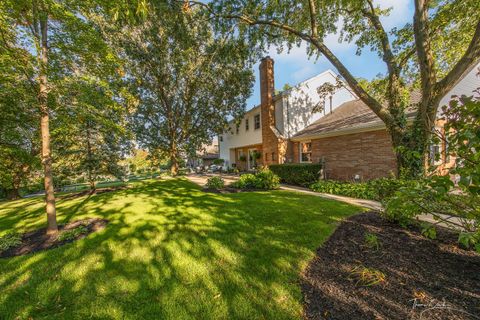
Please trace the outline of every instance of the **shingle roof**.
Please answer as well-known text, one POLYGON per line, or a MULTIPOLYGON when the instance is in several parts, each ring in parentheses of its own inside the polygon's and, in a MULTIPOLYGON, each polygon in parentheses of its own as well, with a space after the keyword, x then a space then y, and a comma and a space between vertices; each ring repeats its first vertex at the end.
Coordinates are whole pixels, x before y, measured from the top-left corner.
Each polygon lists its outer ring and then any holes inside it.
POLYGON ((378 117, 368 106, 359 99, 350 101, 344 103, 338 107, 331 113, 321 118, 296 134, 295 133, 294 138, 300 138, 309 136, 318 135, 359 128, 362 127, 370 127, 384 124, 378 117))

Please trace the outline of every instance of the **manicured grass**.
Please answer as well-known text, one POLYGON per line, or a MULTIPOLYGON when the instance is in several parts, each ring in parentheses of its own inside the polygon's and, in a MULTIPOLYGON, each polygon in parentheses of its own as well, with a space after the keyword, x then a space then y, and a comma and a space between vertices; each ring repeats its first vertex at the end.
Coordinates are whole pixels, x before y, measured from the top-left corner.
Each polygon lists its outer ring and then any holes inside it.
MULTIPOLYGON (((301 318, 302 298, 298 282, 300 272, 314 255, 314 251, 333 231, 340 220, 362 210, 356 207, 316 197, 282 191, 231 194, 227 195, 203 193, 197 186, 183 179, 138 182, 125 190, 58 201, 58 222, 71 221, 87 217, 103 217, 111 221, 106 229, 63 247, 30 255, 0 260, 0 319, 124 319, 284 319, 301 318)), ((37 228, 45 225, 42 197, 0 203, 0 236, 13 229, 20 232, 37 228)))

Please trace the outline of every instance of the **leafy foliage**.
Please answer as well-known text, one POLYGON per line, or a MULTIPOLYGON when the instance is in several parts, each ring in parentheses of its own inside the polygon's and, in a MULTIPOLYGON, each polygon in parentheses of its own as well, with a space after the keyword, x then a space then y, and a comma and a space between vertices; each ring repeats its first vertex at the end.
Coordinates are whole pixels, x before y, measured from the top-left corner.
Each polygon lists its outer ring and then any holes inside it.
POLYGON ((278 189, 280 185, 280 179, 278 176, 268 169, 261 169, 258 173, 254 174, 249 173, 241 175, 239 179, 231 184, 231 186, 236 188, 243 189, 258 189, 267 190, 278 189))
POLYGON ((17 246, 21 244, 22 243, 21 238, 22 240, 22 236, 19 234, 14 232, 10 232, 1 237, 0 238, 0 252, 5 251, 9 249, 17 246))
POLYGON ((440 176, 436 171, 428 178, 421 182, 417 182, 409 187, 401 188, 387 204, 385 213, 387 217, 403 224, 409 224, 419 214, 431 214, 437 221, 458 227, 464 230, 460 233, 459 240, 464 246, 479 248, 478 242, 480 238, 480 197, 479 193, 480 173, 480 159, 478 151, 480 147, 480 99, 477 95, 472 97, 460 97, 452 100, 449 106, 444 108, 443 112, 446 122, 445 141, 448 146, 447 152, 455 157, 456 165, 449 169, 448 175, 440 176), (458 182, 456 186, 449 176, 455 177, 458 182), (448 218, 452 216, 458 218, 455 222, 448 218))
POLYGON ((84 234, 88 233, 88 229, 86 226, 82 225, 79 226, 73 229, 62 231, 58 236, 58 241, 70 241, 75 239, 81 235, 84 234))
POLYGON ((365 182, 347 182, 328 180, 319 181, 311 185, 310 187, 313 191, 340 195, 357 198, 381 201, 385 201, 393 195, 399 189, 404 186, 415 184, 415 181, 392 178, 379 178, 381 179, 376 179, 365 182))
POLYGON ((376 235, 372 233, 365 233, 364 237, 365 243, 367 247, 376 251, 378 251, 380 248, 380 242, 377 236, 378 235, 376 235))
POLYGON ((105 26, 105 36, 109 39, 110 45, 116 47, 126 61, 126 78, 129 90, 132 94, 133 107, 131 115, 132 125, 139 145, 154 156, 170 158, 172 175, 177 174, 181 155, 193 155, 201 146, 210 142, 213 137, 224 129, 230 117, 237 118, 245 111, 245 99, 250 95, 253 78, 248 50, 243 42, 233 39, 233 34, 215 34, 211 24, 197 9, 182 10, 182 2, 168 4, 150 7, 141 21, 132 25, 121 26, 114 21, 106 20, 99 22, 105 26))
POLYGON ((262 169, 255 175, 256 181, 256 188, 261 189, 267 190, 278 189, 280 186, 280 179, 275 173, 268 169, 262 169))
POLYGON ((352 268, 350 272, 350 277, 355 280, 357 285, 364 286, 372 286, 384 283, 386 280, 386 275, 379 270, 373 268, 369 268, 361 265, 359 265, 352 268))
POLYGON ((206 188, 211 189, 217 190, 221 189, 225 186, 225 182, 223 178, 215 176, 214 177, 210 177, 207 181, 206 186, 206 188))
POLYGON ((320 176, 321 164, 276 164, 268 166, 270 170, 280 177, 281 182, 294 185, 305 186, 309 186, 318 180, 320 176))

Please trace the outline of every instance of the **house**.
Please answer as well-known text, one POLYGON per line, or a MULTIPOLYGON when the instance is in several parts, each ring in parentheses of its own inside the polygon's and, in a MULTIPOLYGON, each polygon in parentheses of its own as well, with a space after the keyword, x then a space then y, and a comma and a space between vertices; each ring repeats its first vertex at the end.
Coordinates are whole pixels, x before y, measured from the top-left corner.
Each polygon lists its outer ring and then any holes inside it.
POLYGON ((269 57, 265 57, 260 64, 260 81, 261 103, 245 113, 244 117, 238 121, 231 121, 228 130, 219 136, 220 158, 225 160, 225 167, 236 167, 242 170, 250 170, 258 166, 289 162, 293 162, 293 155, 290 138, 309 125, 328 114, 345 102, 356 99, 355 95, 347 88, 343 87, 323 99, 317 94, 317 89, 328 82, 333 85, 337 83, 338 75, 329 69, 314 77, 300 83, 292 88, 276 94, 274 88, 274 61, 269 57))
MULTIPOLYGON (((317 162, 322 161, 327 178, 341 180, 366 180, 388 176, 396 171, 396 160, 390 136, 387 132, 384 124, 361 100, 355 100, 344 103, 330 114, 318 120, 296 134, 291 139, 294 151, 293 162, 317 162)), ((440 106, 447 105, 453 96, 473 95, 475 90, 480 88, 480 63, 467 70, 451 90, 440 102, 440 106)), ((435 165, 440 173, 446 173, 446 170, 455 164, 455 159, 449 155, 445 139, 441 139, 440 145, 431 145, 430 156, 430 165, 435 165)), ((440 119, 436 121, 435 133, 440 136, 444 135, 444 121, 440 119)), ((413 117, 414 113, 408 116, 413 117)))
MULTIPOLYGON (((263 59, 260 65, 261 104, 246 113, 239 123, 231 122, 229 131, 219 137, 220 157, 224 159, 227 166, 235 166, 242 170, 248 170, 261 165, 288 163, 323 163, 325 175, 328 179, 347 180, 366 180, 390 176, 396 172, 396 158, 390 137, 383 122, 360 100, 347 88, 338 89, 325 101, 321 101, 316 89, 328 82, 335 83, 337 77, 335 73, 329 70, 313 78, 299 84, 295 88, 274 95, 273 60, 267 57, 263 59), (319 103, 326 105, 321 112, 311 112, 319 103)), ((441 106, 447 105, 453 95, 472 95, 476 89, 480 87, 479 64, 467 70, 451 90, 441 101, 441 106)), ((448 155, 446 141, 438 145, 433 145, 431 149, 431 164, 437 166, 441 172, 454 165, 454 158, 448 155)), ((435 132, 444 135, 442 120, 437 120, 435 132)), ((414 99, 420 99, 420 95, 412 95, 414 99)), ((414 117, 413 113, 406 116, 414 117)))
POLYGON ((219 159, 219 150, 218 141, 215 137, 210 144, 204 144, 196 153, 194 157, 188 157, 186 161, 187 167, 193 168, 200 167, 207 167, 213 164, 214 160, 219 159))

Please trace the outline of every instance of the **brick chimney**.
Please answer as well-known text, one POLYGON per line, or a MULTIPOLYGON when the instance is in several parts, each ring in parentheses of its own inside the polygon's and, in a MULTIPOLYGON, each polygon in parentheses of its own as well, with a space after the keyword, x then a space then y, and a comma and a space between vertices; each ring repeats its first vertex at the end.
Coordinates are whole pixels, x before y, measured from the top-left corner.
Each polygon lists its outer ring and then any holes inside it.
POLYGON ((262 163, 267 166, 273 164, 283 163, 286 151, 286 141, 278 135, 278 132, 275 128, 275 105, 273 100, 274 92, 274 60, 267 56, 261 60, 260 67, 260 83, 261 105, 262 146, 262 163))
POLYGON ((260 85, 261 103, 261 107, 262 127, 268 128, 275 125, 275 112, 273 100, 274 90, 274 61, 268 56, 262 59, 259 67, 260 71, 260 85))

